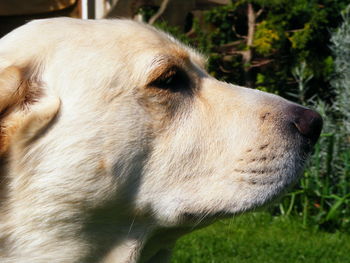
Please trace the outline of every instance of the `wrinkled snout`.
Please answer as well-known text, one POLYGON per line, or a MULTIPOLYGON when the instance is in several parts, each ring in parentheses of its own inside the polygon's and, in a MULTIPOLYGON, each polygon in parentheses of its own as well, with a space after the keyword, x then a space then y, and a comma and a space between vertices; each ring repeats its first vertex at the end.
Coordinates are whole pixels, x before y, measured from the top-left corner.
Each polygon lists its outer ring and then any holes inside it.
POLYGON ((322 128, 323 123, 322 118, 318 113, 314 111, 297 105, 293 105, 288 108, 287 113, 287 119, 292 130, 300 134, 304 137, 308 139, 313 146, 318 139, 320 135, 322 128))

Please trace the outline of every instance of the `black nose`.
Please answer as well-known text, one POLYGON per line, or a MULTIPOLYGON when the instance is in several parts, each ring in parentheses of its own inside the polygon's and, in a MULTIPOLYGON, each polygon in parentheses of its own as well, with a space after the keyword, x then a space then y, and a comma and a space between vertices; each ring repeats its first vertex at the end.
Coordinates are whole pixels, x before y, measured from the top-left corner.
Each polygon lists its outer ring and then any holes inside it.
POLYGON ((289 108, 288 114, 289 119, 292 123, 297 129, 300 134, 309 139, 312 144, 315 144, 320 135, 322 128, 323 123, 322 118, 318 113, 314 111, 300 106, 294 105, 293 106, 289 108))

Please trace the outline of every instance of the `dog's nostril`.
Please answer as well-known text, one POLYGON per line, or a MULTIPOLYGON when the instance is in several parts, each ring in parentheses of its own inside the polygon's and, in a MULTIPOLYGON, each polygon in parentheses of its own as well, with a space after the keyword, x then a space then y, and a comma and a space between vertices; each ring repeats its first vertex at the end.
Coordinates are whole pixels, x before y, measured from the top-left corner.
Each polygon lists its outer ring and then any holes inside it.
POLYGON ((292 122, 299 132, 304 136, 310 139, 311 143, 315 144, 320 135, 322 128, 323 123, 322 118, 318 113, 312 110, 298 106, 293 106, 290 113, 291 115, 292 122))

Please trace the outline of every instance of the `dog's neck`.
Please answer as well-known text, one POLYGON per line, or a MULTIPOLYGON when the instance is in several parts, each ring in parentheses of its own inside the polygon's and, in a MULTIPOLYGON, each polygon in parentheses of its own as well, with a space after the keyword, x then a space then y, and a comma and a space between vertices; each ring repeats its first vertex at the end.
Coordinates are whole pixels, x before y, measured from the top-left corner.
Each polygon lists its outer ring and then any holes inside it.
POLYGON ((135 237, 131 237, 129 233, 129 238, 124 238, 123 242, 117 245, 111 250, 109 252, 102 262, 105 263, 124 263, 128 262, 133 263, 140 262, 145 263, 164 262, 169 262, 172 253, 172 249, 174 245, 176 240, 179 236, 183 234, 181 230, 177 231, 179 229, 166 229, 168 230, 156 231, 149 235, 151 236, 146 237, 144 233, 135 237))
MULTIPOLYGON (((65 207, 56 207, 57 211, 41 211, 40 215, 29 207, 33 205, 24 204, 21 195, 26 193, 18 193, 10 196, 11 203, 5 203, 2 209, 11 211, 8 213, 4 212, 0 222, 0 263, 21 263, 30 262, 45 263, 49 261, 53 263, 79 262, 90 263, 106 263, 169 262, 172 248, 177 238, 189 231, 185 229, 165 229, 156 228, 149 222, 143 220, 114 217, 110 215, 102 214, 104 216, 92 216, 86 217, 86 213, 76 214, 63 220, 56 216, 67 212, 65 207)), ((18 178, 26 178, 22 173, 18 178)), ((0 168, 5 171, 5 164, 0 168)))
MULTIPOLYGON (((89 221, 89 223, 83 231, 87 238, 99 252, 94 252, 90 254, 92 260, 88 261, 84 260, 84 262, 94 263, 98 262, 109 263, 133 263, 140 262, 144 263, 163 262, 169 262, 171 253, 177 239, 181 236, 193 230, 186 227, 162 227, 156 226, 152 220, 147 220, 143 218, 115 218, 106 211, 101 211, 94 216, 89 221), (101 258, 96 258, 97 254, 102 254, 101 258)), ((114 211, 110 207, 106 210, 114 211)))
MULTIPOLYGON (((151 227, 139 226, 129 226, 129 229, 105 225, 105 229, 99 225, 94 232, 94 229, 87 230, 88 233, 84 232, 80 226, 76 223, 69 224, 65 223, 66 230, 71 233, 71 237, 65 235, 61 236, 53 230, 49 233, 45 233, 40 229, 22 229, 26 236, 16 237, 16 241, 22 242, 26 242, 26 237, 31 236, 36 237, 38 242, 32 242, 22 247, 20 243, 7 243, 6 250, 0 252, 0 261, 3 263, 17 263, 32 262, 43 263, 49 261, 55 263, 77 262, 92 263, 139 263, 167 262, 170 260, 171 252, 177 238, 188 231, 183 229, 168 229, 153 231, 151 227), (45 240, 39 238, 44 236, 45 240)), ((89 227, 94 228, 94 226, 89 227)))
MULTIPOLYGON (((25 263, 29 262, 44 263, 48 262, 57 263, 75 262, 94 263, 104 263, 169 262, 172 248, 177 238, 188 232, 189 228, 164 228, 156 227, 153 219, 137 218, 130 216, 121 217, 121 214, 133 214, 120 204, 107 205, 102 209, 85 210, 86 204, 78 199, 68 198, 68 202, 62 202, 63 195, 55 197, 45 195, 45 188, 35 188, 36 184, 30 184, 27 180, 34 180, 33 173, 28 163, 17 164, 18 161, 24 158, 11 158, 12 162, 7 164, 3 159, 1 163, 1 179, 8 180, 0 185, 7 189, 1 192, 6 194, 5 202, 1 205, 0 232, 0 263, 25 263)), ((63 171, 58 171, 51 175, 51 179, 60 177, 63 171)), ((47 184, 46 175, 41 175, 35 174, 47 184)))

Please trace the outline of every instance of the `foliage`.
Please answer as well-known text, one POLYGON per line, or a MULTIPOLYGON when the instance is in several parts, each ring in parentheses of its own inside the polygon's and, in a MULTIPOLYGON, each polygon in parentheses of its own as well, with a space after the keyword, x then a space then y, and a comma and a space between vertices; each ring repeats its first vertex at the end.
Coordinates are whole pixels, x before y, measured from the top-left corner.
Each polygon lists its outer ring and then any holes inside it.
MULTIPOLYGON (((289 194, 279 205, 279 212, 283 215, 288 216, 292 214, 299 215, 303 218, 304 225, 316 225, 331 230, 339 229, 348 230, 350 226, 350 143, 349 139, 350 131, 350 55, 350 5, 343 16, 344 21, 337 31, 334 32, 331 39, 334 56, 334 77, 331 82, 336 95, 335 100, 333 105, 329 106, 319 100, 315 105, 316 109, 324 116, 324 124, 323 133, 319 142, 316 146, 314 154, 297 189, 289 194)), ((312 75, 305 71, 305 64, 302 64, 298 69, 294 71, 294 75, 299 85, 299 101, 305 103, 305 99, 304 95, 307 88, 307 84, 312 75)))
MULTIPOLYGON (((340 11, 344 9, 349 0, 235 0, 231 4, 205 11, 203 20, 194 19, 192 29, 186 37, 187 41, 207 55, 209 59, 208 70, 216 77, 225 81, 243 85, 247 85, 284 96, 293 99, 290 95, 298 90, 298 84, 293 77, 292 69, 304 62, 313 77, 310 81, 308 91, 305 95, 306 100, 318 92, 319 97, 329 102, 335 96, 329 89, 329 83, 333 68, 333 63, 331 51, 329 47, 330 41, 330 31, 337 27, 341 21, 340 11), (247 20, 247 6, 252 3, 255 16, 255 30, 252 47, 247 45, 248 30, 249 26, 247 20), (248 50, 252 53, 252 61, 244 62, 242 56, 248 50)), ((176 34, 181 36, 183 39, 184 34, 176 34)))
POLYGON ((272 53, 275 52, 274 47, 276 42, 280 40, 280 36, 278 31, 266 21, 262 21, 257 27, 254 40, 254 46, 257 53, 263 55, 267 56, 272 53))
POLYGON ((341 145, 341 138, 334 133, 324 133, 316 147, 315 152, 298 186, 283 199, 274 210, 274 214, 280 214, 287 216, 293 215, 302 217, 304 226, 317 226, 332 232, 338 228, 348 232, 350 225, 350 212, 349 208, 350 202, 350 152, 349 148, 339 152, 341 145))
POLYGON ((334 88, 337 98, 335 102, 335 109, 340 115, 343 119, 344 128, 347 135, 350 136, 350 5, 343 14, 344 22, 337 31, 333 34, 331 39, 332 45, 332 50, 335 56, 335 61, 334 61, 336 77, 331 83, 334 88))

